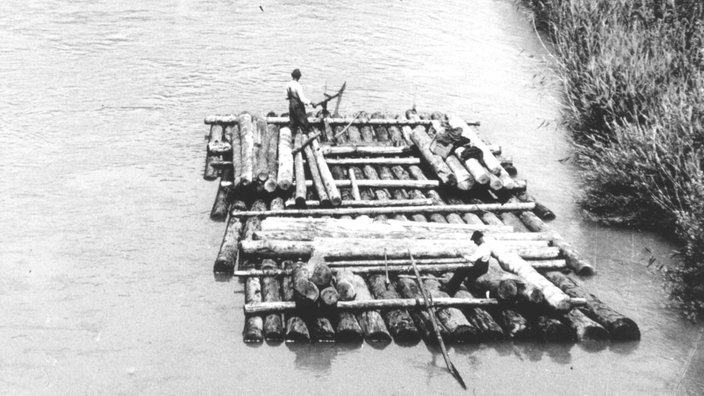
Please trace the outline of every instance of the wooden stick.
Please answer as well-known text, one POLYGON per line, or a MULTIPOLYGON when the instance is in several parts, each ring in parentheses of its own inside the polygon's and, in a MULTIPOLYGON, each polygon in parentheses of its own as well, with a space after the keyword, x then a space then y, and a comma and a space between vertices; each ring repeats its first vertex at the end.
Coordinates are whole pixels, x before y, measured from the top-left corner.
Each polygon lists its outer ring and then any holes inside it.
MULTIPOLYGON (((295 178, 296 187, 295 194, 295 201, 296 205, 300 207, 304 205, 306 201, 307 191, 303 158, 303 153, 299 152, 296 153, 294 158, 295 178)), ((297 143, 303 139, 302 134, 297 134, 295 139, 297 143)))
POLYGON ((264 185, 265 191, 272 193, 277 189, 277 177, 279 160, 278 159, 279 137, 279 128, 273 124, 269 124, 267 127, 267 133, 269 137, 267 152, 267 169, 268 177, 264 185))
POLYGON ((441 157, 432 152, 429 147, 432 141, 426 132, 424 126, 418 126, 412 130, 407 125, 403 130, 404 137, 413 141, 423 157, 433 170, 440 181, 441 180, 445 184, 453 186, 457 184, 457 180, 454 174, 441 157))
MULTIPOLYGON (((336 309, 340 311, 357 311, 372 310, 395 309, 424 308, 428 306, 424 301, 414 298, 406 298, 404 299, 374 300, 366 300, 338 301, 336 309)), ((243 310, 246 315, 259 315, 277 312, 285 313, 296 312, 299 308, 294 301, 283 301, 279 302, 257 303, 248 303, 244 305, 243 310)), ((494 299, 470 298, 434 298, 432 302, 432 306, 439 307, 487 307, 498 306, 498 301, 494 299)), ((250 278, 253 279, 258 282, 257 278, 250 278)))
POLYGON ((335 184, 332 175, 320 148, 317 141, 314 140, 311 145, 312 150, 315 157, 319 173, 330 201, 333 206, 340 206, 341 202, 341 198, 340 193, 335 184))
POLYGON ((327 207, 331 207, 331 201, 329 197, 320 173, 316 158, 311 147, 307 146, 303 149, 306 157, 309 170, 312 179, 312 183, 315 188, 317 194, 319 199, 323 206, 327 207))
MULTIPOLYGON (((359 208, 341 208, 297 210, 291 209, 262 212, 257 212, 247 211, 232 213, 232 214, 240 217, 257 216, 264 217, 279 216, 283 217, 294 216, 323 216, 360 215, 374 216, 382 214, 444 213, 455 212, 503 211, 510 211, 531 210, 534 204, 530 203, 517 203, 515 204, 484 204, 442 205, 420 206, 385 207, 359 208)), ((389 181, 380 180, 384 182, 389 181)))
MULTIPOLYGON (((430 188, 436 188, 441 184, 436 180, 374 180, 362 179, 360 180, 355 178, 355 182, 358 187, 381 188, 419 188, 423 189, 430 188)), ((335 180, 333 184, 337 187, 352 187, 352 182, 349 180, 335 180)), ((313 186, 313 181, 306 181, 306 186, 313 186)))
POLYGON ((408 146, 374 146, 356 145, 334 146, 326 146, 321 146, 322 153, 327 156, 330 155, 334 156, 337 155, 357 155, 376 156, 403 155, 411 154, 411 148, 408 146))
POLYGON ((412 254, 409 248, 408 255, 411 261, 419 287, 421 293, 432 324, 433 329, 442 352, 447 367, 450 372, 458 381, 464 389, 467 389, 466 385, 459 372, 451 361, 440 333, 439 326, 436 320, 436 313, 434 307, 436 303, 437 299, 434 300, 432 304, 424 287, 412 254))
MULTIPOLYGON (((341 200, 340 207, 377 207, 400 206, 423 206, 432 205, 433 201, 430 199, 408 199, 404 200, 374 200, 370 201, 362 200, 341 200)), ((286 204, 287 207, 299 207, 303 206, 309 208, 316 208, 321 206, 320 200, 306 200, 301 202, 287 201, 286 204)))
POLYGON ((290 128, 284 127, 279 130, 278 161, 278 166, 277 183, 280 189, 287 192, 292 186, 293 174, 293 156, 291 152, 292 140, 290 128))
POLYGON ((413 157, 398 158, 388 157, 379 157, 371 158, 368 157, 364 158, 330 158, 326 159, 328 165, 420 165, 420 159, 413 157))

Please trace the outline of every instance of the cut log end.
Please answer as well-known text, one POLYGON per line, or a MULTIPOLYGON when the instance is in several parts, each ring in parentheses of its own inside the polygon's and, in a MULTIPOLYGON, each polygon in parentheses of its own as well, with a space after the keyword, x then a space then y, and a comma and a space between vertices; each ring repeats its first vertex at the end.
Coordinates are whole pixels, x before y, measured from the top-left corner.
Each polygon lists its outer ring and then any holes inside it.
POLYGON ((641 336, 640 330, 635 322, 629 318, 624 317, 617 320, 607 325, 607 328, 610 333, 613 340, 625 341, 636 340, 640 340, 641 336))

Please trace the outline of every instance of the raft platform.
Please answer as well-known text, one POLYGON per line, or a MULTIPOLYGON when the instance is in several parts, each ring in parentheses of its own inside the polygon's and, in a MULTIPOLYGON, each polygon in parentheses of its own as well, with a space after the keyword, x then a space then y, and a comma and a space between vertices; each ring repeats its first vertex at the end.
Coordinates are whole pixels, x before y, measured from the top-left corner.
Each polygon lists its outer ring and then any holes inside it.
POLYGON ((405 116, 359 113, 354 117, 310 117, 311 134, 291 133, 288 116, 235 114, 209 116, 205 119, 208 129, 204 179, 219 181, 211 219, 226 222, 225 232, 214 266, 214 272, 239 277, 244 283, 245 342, 356 342, 413 344, 421 341, 437 343, 422 290, 429 292, 443 340, 454 344, 509 339, 541 339, 547 341, 635 340, 641 337, 636 323, 605 305, 569 274, 589 276, 595 268, 546 223, 555 215, 527 193, 526 182, 518 177, 513 162, 478 134, 478 123, 469 123, 456 116, 439 113, 419 114, 409 110, 405 116), (492 253, 488 273, 468 285, 461 273, 473 265, 467 258, 478 247, 469 239, 475 231, 483 231, 492 253), (432 149, 447 128, 457 131, 470 143, 443 158, 432 149))

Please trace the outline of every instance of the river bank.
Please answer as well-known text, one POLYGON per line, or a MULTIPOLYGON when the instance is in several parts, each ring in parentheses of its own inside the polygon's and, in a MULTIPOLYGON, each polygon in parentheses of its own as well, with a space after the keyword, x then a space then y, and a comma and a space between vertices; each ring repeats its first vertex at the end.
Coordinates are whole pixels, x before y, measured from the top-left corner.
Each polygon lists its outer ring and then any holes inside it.
POLYGON ((704 8, 699 2, 564 1, 535 1, 527 1, 535 13, 535 23, 550 37, 566 91, 566 113, 577 149, 577 159, 584 179, 581 205, 599 222, 654 229, 679 241, 682 264, 671 268, 668 274, 674 299, 691 319, 704 312, 704 195, 704 175, 701 170, 704 105, 704 64, 701 50, 704 38, 704 8))

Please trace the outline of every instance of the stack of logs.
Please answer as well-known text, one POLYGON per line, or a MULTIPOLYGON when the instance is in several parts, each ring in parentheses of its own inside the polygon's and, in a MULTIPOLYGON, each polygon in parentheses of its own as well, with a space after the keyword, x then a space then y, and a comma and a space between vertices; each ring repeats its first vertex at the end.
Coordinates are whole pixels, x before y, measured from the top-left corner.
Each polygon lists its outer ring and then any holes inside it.
POLYGON ((213 270, 245 277, 245 341, 354 341, 414 343, 421 339, 434 343, 419 286, 431 293, 444 339, 459 343, 510 338, 535 337, 553 341, 562 340, 638 339, 639 329, 632 321, 615 312, 562 273, 571 270, 580 275, 594 274, 594 267, 542 221, 554 218, 554 214, 525 192, 525 182, 512 177, 517 173, 509 160, 501 159, 499 148, 486 144, 463 120, 438 114, 390 118, 379 113, 352 118, 312 119, 313 131, 293 137, 286 117, 240 115, 208 117, 205 122, 211 125, 204 178, 210 180, 221 179, 211 218, 228 222, 213 270), (470 265, 465 257, 475 249, 467 237, 475 230, 483 231, 494 247, 488 273, 456 290, 445 290, 445 284, 455 271, 470 265), (446 128, 459 128, 483 158, 460 161, 461 151, 443 159, 428 150, 434 138, 446 128), (422 286, 412 277, 408 251, 414 255, 422 276, 422 286), (319 141, 309 137, 319 134, 319 141))

